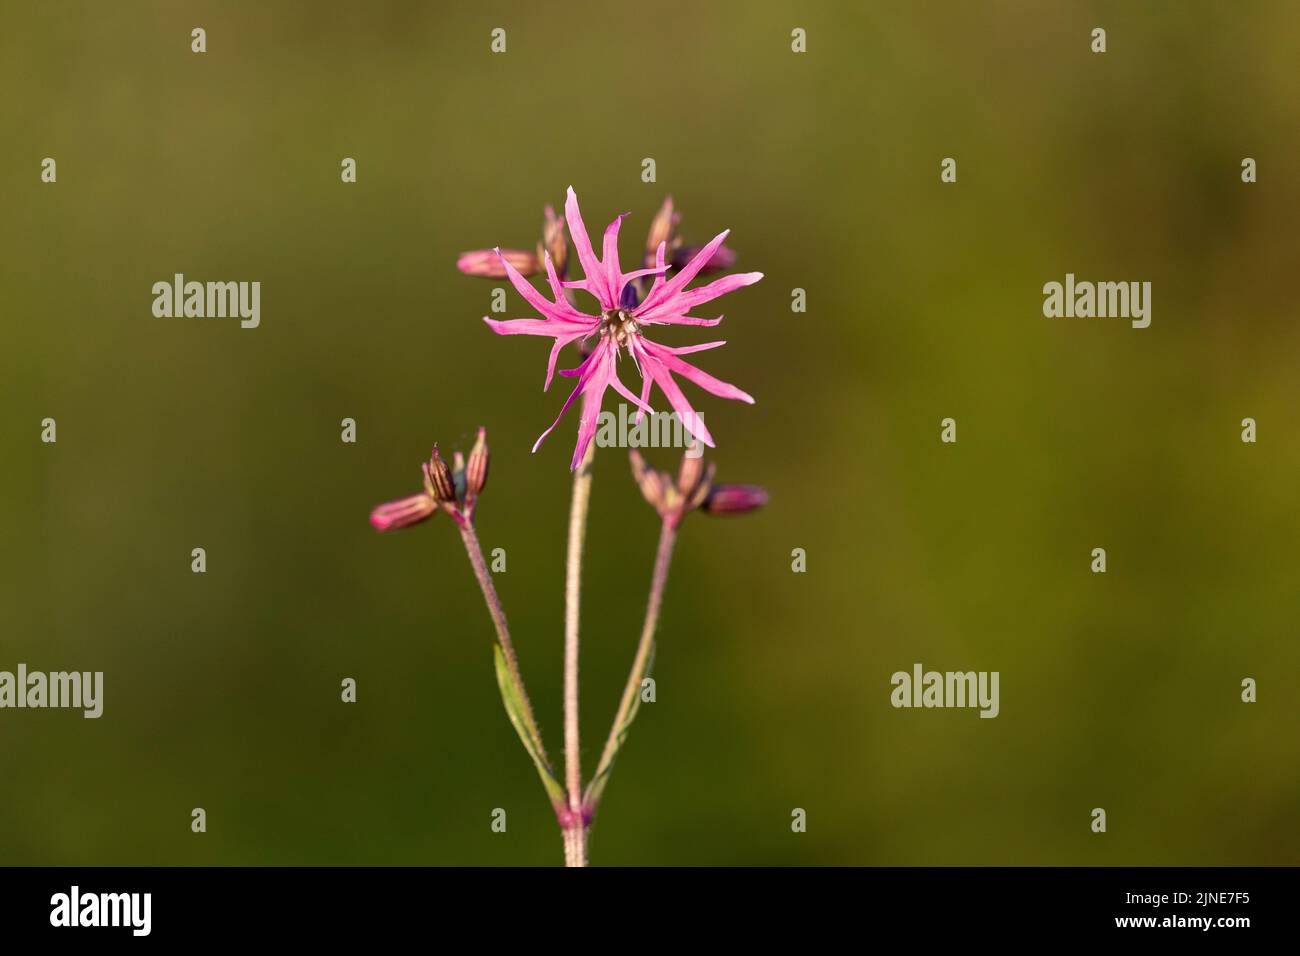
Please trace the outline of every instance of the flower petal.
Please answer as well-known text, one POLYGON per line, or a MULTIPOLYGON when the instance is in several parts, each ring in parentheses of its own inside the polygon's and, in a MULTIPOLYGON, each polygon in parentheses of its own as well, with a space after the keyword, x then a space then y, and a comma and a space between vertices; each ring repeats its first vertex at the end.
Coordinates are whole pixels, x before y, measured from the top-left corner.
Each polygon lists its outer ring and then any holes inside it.
POLYGON ((526 318, 507 320, 496 320, 484 315, 483 320, 495 333, 503 335, 515 335, 519 334, 549 336, 558 336, 564 333, 569 326, 565 323, 544 319, 532 319, 526 318))
POLYGON ((544 259, 544 265, 550 287, 555 300, 555 306, 558 312, 575 322, 579 321, 589 323, 593 329, 600 322, 597 317, 589 316, 575 308, 568 300, 564 292, 565 283, 560 280, 548 252, 544 259))
POLYGON ((696 413, 673 378, 670 369, 645 346, 654 344, 642 340, 641 345, 643 349, 641 360, 643 369, 654 379, 680 418, 684 428, 710 448, 716 446, 701 416, 696 413))
POLYGON ((637 420, 638 422, 644 413, 655 414, 653 408, 647 404, 648 388, 645 389, 645 396, 639 398, 626 387, 615 372, 611 379, 610 385, 620 395, 636 406, 638 410, 637 420))
POLYGON ((614 301, 617 301, 622 291, 624 283, 620 270, 618 250, 618 237, 622 219, 628 214, 623 214, 616 217, 608 226, 603 236, 603 252, 602 265, 604 269, 606 286, 614 301))
POLYGON ((603 308, 613 308, 617 305, 606 287, 605 278, 601 265, 594 252, 580 212, 575 192, 570 185, 567 194, 565 208, 565 217, 572 240, 588 284, 586 289, 597 298, 603 308))
POLYGON ((580 421, 577 441, 571 463, 571 470, 576 470, 583 458, 596 432, 604 393, 609 384, 609 379, 612 374, 612 361, 608 367, 592 378, 585 392, 582 415, 580 421))
POLYGON ((543 390, 547 391, 553 379, 559 354, 563 347, 586 334, 582 332, 575 332, 557 336, 549 354, 547 371, 543 390))
POLYGON ((688 346, 678 347, 670 347, 659 345, 659 348, 663 349, 675 355, 681 355, 708 350, 722 346, 726 344, 726 340, 720 340, 711 342, 688 346))
POLYGON ((754 400, 752 396, 735 386, 720 380, 680 358, 673 351, 656 343, 645 341, 643 343, 649 354, 660 362, 670 372, 678 374, 714 395, 725 398, 753 404, 754 400))
POLYGON ((656 291, 662 287, 666 281, 666 273, 669 267, 666 263, 665 257, 666 243, 661 241, 657 247, 656 256, 655 269, 658 274, 645 301, 649 301, 656 291))
POLYGON ((682 292, 661 301, 653 308, 641 312, 635 317, 640 321, 653 321, 660 314, 684 314, 696 307, 735 290, 755 283, 764 277, 759 271, 725 276, 703 286, 682 292))
POLYGON ((646 318, 642 316, 635 316, 637 322, 648 325, 657 324, 672 324, 688 326, 710 327, 717 326, 723 320, 724 316, 708 319, 676 314, 666 314, 653 318, 646 318))
POLYGON ((603 369, 613 361, 613 357, 603 341, 576 369, 562 371, 561 375, 578 376, 578 382, 561 409, 554 422, 538 437, 531 451, 536 452, 541 443, 559 423, 578 396, 584 392, 603 369))
POLYGON ((520 274, 498 250, 498 254, 507 276, 514 287, 532 307, 548 319, 566 320, 570 318, 569 314, 573 308, 566 303, 564 307, 549 301, 520 274))
POLYGON ((639 310, 644 313, 659 306, 667 300, 681 292, 709 261, 728 235, 730 230, 724 230, 687 263, 680 271, 658 288, 653 290, 639 310))

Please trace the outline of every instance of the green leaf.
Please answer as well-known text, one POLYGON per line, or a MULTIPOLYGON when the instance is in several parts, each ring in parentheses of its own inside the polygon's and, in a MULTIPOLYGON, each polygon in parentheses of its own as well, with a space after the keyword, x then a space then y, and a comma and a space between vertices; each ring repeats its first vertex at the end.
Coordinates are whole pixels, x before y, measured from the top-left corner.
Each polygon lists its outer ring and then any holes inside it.
POLYGON ((656 646, 652 644, 643 666, 629 677, 628 687, 634 691, 624 718, 612 729, 610 740, 593 777, 584 795, 584 805, 594 809, 598 805, 613 768, 614 763, 626 740, 631 726, 637 715, 641 701, 642 683, 652 669, 656 646))
POLYGON ((494 643, 494 658, 497 680, 507 714, 520 739, 536 767, 542 782, 553 804, 564 805, 566 801, 564 790, 544 756, 544 749, 529 710, 523 690, 508 666, 499 643, 494 643))

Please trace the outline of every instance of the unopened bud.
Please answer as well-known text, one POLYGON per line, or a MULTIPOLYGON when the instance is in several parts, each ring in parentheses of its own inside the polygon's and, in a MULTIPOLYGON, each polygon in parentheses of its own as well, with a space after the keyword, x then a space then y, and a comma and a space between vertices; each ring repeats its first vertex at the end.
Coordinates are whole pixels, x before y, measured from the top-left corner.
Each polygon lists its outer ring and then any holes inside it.
POLYGON ((549 253, 557 275, 564 277, 567 260, 568 246, 564 231, 565 221, 563 217, 557 217, 552 206, 546 205, 544 212, 544 226, 542 243, 539 251, 538 258, 542 258, 542 252, 549 253))
POLYGON ((457 500, 454 480, 451 470, 441 457, 435 444, 432 450, 430 461, 425 466, 427 483, 433 490, 434 497, 440 502, 449 502, 457 500))
MULTIPOLYGON (((733 267, 737 258, 735 251, 724 245, 718 247, 702 268, 700 272, 708 272, 729 269, 733 267)), ((672 252, 671 261, 673 269, 678 270, 682 269, 699 253, 704 249, 700 246, 685 246, 672 252)))
POLYGON ((721 484, 714 487, 704 502, 703 511, 715 515, 735 515, 742 514, 758 509, 768 502, 768 494, 762 487, 754 485, 735 485, 721 484))
POLYGON ((407 527, 423 521, 433 514, 437 508, 437 504, 433 498, 426 494, 418 494, 379 505, 370 514, 370 522, 375 529, 382 532, 407 527))
POLYGON ((539 256, 533 252, 513 249, 501 249, 499 254, 494 248, 463 253, 458 259, 457 268, 464 274, 481 277, 494 278, 504 278, 507 274, 501 260, 503 258, 521 274, 526 277, 534 275, 541 271, 541 261, 539 256))
POLYGON ((703 447, 698 438, 694 438, 691 445, 683 455, 676 486, 681 497, 687 504, 688 509, 696 507, 706 494, 711 481, 714 465, 706 467, 703 456, 703 447))
POLYGON ((666 502, 667 483, 662 473, 648 466, 643 457, 637 450, 633 449, 629 453, 633 476, 637 483, 646 501, 658 511, 662 513, 666 502))
POLYGON ((484 489, 488 476, 490 453, 486 441, 486 429, 480 426, 475 443, 469 455, 465 471, 466 492, 467 496, 475 497, 484 489))
POLYGON ((675 211, 672 198, 668 196, 652 220, 647 236, 646 253, 652 261, 660 244, 664 242, 671 251, 675 242, 676 230, 680 217, 675 211))

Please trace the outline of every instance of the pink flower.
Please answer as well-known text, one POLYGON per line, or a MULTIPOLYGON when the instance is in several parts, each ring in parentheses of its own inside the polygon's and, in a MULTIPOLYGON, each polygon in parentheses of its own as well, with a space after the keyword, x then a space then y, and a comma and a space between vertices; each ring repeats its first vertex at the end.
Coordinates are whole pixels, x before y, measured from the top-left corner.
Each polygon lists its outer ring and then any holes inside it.
POLYGON ((625 273, 620 269, 617 242, 622 216, 617 217, 604 231, 602 254, 598 259, 584 226, 575 193, 569 187, 564 216, 585 278, 564 283, 558 276, 548 253, 543 260, 553 302, 528 283, 503 253, 499 253, 502 267, 516 289, 544 318, 497 321, 487 317, 483 320, 497 333, 548 336, 553 338, 544 389, 550 388, 560 350, 569 343, 597 338, 588 355, 576 368, 559 372, 566 377, 577 377, 577 383, 553 424, 536 440, 534 451, 581 395, 583 406, 571 468, 577 468, 593 439, 604 394, 609 387, 639 408, 638 414, 654 411, 647 403, 653 385, 657 385, 681 419, 684 427, 708 446, 715 446, 711 434, 682 392, 674 376, 681 376, 716 396, 753 403, 754 399, 741 389, 717 379, 681 358, 686 354, 722 346, 724 340, 673 349, 645 338, 643 331, 651 325, 716 326, 722 319, 690 316, 688 312, 716 298, 763 278, 760 272, 733 274, 690 290, 685 287, 711 262, 728 234, 726 230, 701 249, 669 279, 664 242, 659 243, 654 266, 625 273), (642 376, 641 395, 634 395, 618 377, 617 362, 625 350, 642 376), (599 315, 580 312, 567 298, 566 289, 585 290, 597 300, 599 315), (655 277, 645 297, 638 301, 636 279, 655 277))

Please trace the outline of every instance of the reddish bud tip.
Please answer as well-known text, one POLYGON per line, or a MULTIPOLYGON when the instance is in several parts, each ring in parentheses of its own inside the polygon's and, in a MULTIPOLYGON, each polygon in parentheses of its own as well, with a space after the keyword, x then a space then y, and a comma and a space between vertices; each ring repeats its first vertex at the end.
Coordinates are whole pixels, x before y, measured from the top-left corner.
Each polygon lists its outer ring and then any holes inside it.
POLYGON ((371 511, 369 521, 376 530, 383 532, 410 526, 424 521, 436 511, 437 505, 434 499, 428 495, 422 493, 382 504, 371 511))
POLYGON ((735 515, 742 514, 758 509, 768 502, 768 494, 762 487, 754 485, 723 485, 715 485, 702 507, 705 512, 716 515, 735 515))
MULTIPOLYGON (((708 272, 730 269, 734 266, 737 258, 736 252, 723 244, 716 249, 701 271, 708 272)), ((680 270, 694 258, 704 248, 699 246, 681 247, 672 253, 672 265, 675 270, 680 270)))

